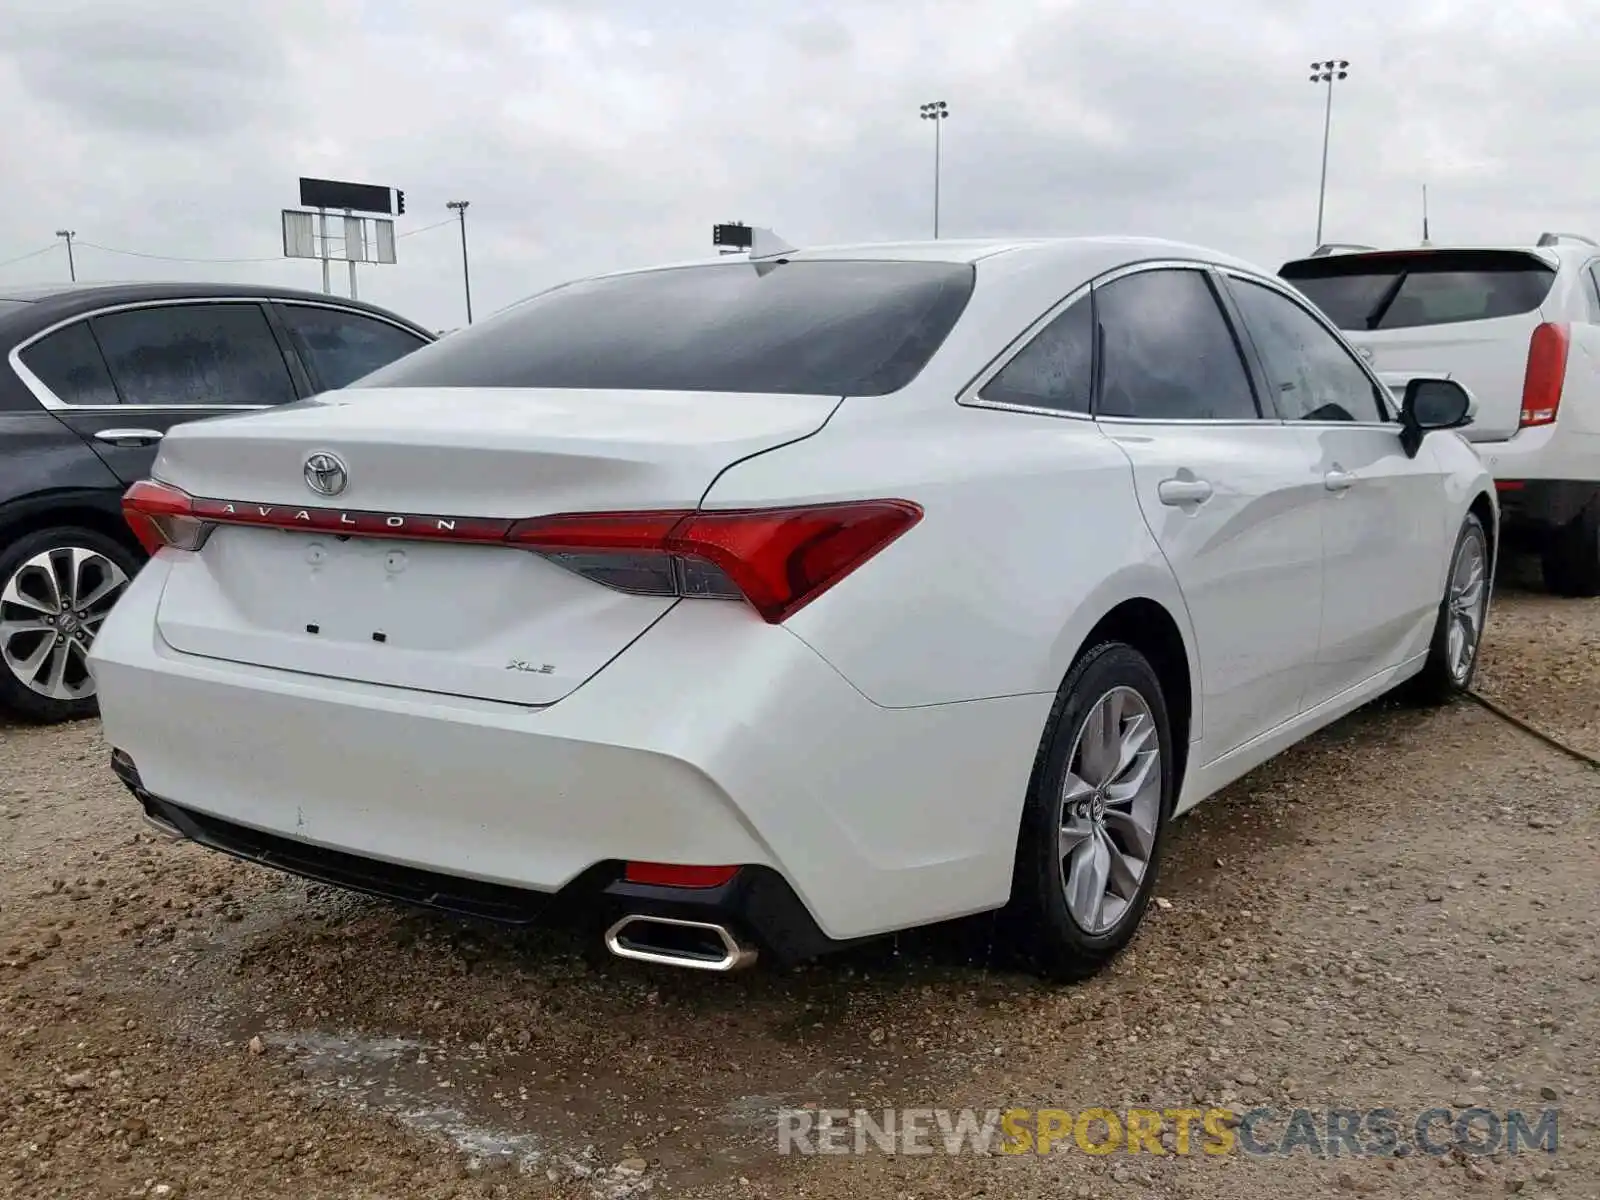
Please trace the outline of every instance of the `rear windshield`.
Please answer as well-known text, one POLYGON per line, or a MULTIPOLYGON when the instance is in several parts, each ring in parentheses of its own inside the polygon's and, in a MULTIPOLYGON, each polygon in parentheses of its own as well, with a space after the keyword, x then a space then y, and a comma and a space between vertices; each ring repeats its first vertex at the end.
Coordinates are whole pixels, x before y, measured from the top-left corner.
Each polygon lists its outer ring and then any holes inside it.
POLYGON ((1534 256, 1514 251, 1425 251, 1414 254, 1338 255, 1287 263, 1278 274, 1304 292, 1341 330, 1360 331, 1408 328, 1501 318, 1532 312, 1544 301, 1555 279, 1556 270, 1534 256))
POLYGON ((570 284, 536 296, 476 327, 469 327, 366 376, 354 386, 369 388, 453 387, 663 390, 870 396, 897 392, 917 375, 948 335, 969 300, 975 280, 972 265, 931 261, 804 261, 712 264, 628 274, 570 284))

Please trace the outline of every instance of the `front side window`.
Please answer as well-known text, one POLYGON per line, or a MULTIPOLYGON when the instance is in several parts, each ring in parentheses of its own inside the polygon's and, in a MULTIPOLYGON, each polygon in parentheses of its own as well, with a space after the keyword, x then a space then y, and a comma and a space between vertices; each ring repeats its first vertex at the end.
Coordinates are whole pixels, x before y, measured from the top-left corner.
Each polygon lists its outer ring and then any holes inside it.
POLYGON ((965 262, 802 260, 713 264, 656 270, 588 280, 556 288, 413 353, 359 381, 361 387, 545 388, 869 396, 895 392, 913 380, 946 339, 970 299, 976 272, 965 262))
POLYGON ((981 389, 980 398, 997 403, 1086 414, 1090 411, 1093 385, 1094 314, 1090 297, 1085 296, 1057 315, 1033 340, 981 389))
POLYGON ((1228 283, 1266 369, 1273 400, 1282 419, 1293 421, 1341 421, 1371 423, 1389 419, 1380 405, 1376 385, 1343 344, 1308 311, 1268 286, 1233 277, 1228 283))
POLYGON ((260 305, 247 303, 194 303, 132 309, 92 318, 93 329, 124 403, 168 407, 268 406, 290 402, 298 398, 284 358, 260 305))
POLYGON ((66 404, 76 406, 103 406, 119 404, 119 399, 100 350, 86 321, 78 321, 53 332, 20 352, 19 359, 57 399, 66 404))
POLYGON ((1095 289, 1096 314, 1101 333, 1101 382, 1097 415, 1155 420, 1204 420, 1253 419, 1259 416, 1247 369, 1205 272, 1187 269, 1157 269, 1130 274, 1095 289))
POLYGON ((309 305, 281 304, 279 310, 298 353, 323 391, 341 388, 427 344, 424 339, 393 324, 350 311, 309 305))

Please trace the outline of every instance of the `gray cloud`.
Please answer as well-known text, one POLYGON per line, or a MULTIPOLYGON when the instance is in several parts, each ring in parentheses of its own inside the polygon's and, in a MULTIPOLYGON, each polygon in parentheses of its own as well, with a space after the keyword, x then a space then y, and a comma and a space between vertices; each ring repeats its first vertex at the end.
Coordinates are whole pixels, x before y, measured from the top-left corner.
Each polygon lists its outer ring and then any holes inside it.
MULTIPOLYGON (((704 254, 712 221, 747 219, 803 243, 925 236, 931 230, 932 128, 916 118, 921 101, 945 98, 942 226, 946 235, 1126 232, 1188 238, 1271 264, 1310 248, 1315 215, 1324 97, 1305 77, 1311 59, 1342 54, 1354 67, 1335 95, 1327 236, 1399 245, 1419 237, 1421 185, 1429 183, 1435 240, 1493 241, 1591 225, 1600 188, 1586 145, 1600 115, 1580 0, 1536 0, 1511 8, 1484 0, 1220 0, 1197 9, 1144 0, 1116 5, 1020 0, 907 4, 878 0, 775 0, 757 7, 633 0, 239 0, 219 8, 199 0, 0 0, 0 111, 16 115, 0 132, 10 171, 0 202, 0 261, 44 245, 63 224, 78 230, 86 276, 255 278, 317 286, 316 265, 278 260, 278 209, 294 204, 300 174, 368 180, 406 190, 399 266, 362 269, 362 293, 439 327, 460 321, 459 249, 444 201, 468 198, 476 310, 484 313, 565 277, 704 254), (167 255, 275 260, 248 264, 169 264, 106 254, 88 243, 167 255)), ((59 275, 66 264, 49 255, 0 269, 0 283, 59 275)))

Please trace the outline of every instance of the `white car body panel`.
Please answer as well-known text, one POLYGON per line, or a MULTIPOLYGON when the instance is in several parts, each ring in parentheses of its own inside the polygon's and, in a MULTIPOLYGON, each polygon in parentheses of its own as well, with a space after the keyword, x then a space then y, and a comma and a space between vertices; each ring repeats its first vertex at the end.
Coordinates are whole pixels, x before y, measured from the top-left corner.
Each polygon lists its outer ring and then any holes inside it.
POLYGON ((1023 800, 1058 687, 1100 622, 1129 601, 1166 614, 1184 647, 1188 756, 1176 809, 1184 811, 1268 757, 1420 670, 1456 533, 1473 503, 1493 503, 1490 476, 1458 434, 1430 434, 1415 460, 1400 453, 1398 426, 1117 422, 959 404, 972 382, 1074 288, 1133 261, 1195 259, 1271 278, 1236 260, 1172 243, 1110 238, 1036 243, 944 243, 796 251, 790 258, 899 258, 975 262, 978 285, 960 321, 912 384, 890 395, 853 397, 357 388, 267 414, 178 426, 163 443, 155 474, 192 495, 260 504, 507 519, 629 509, 733 510, 895 497, 923 507, 919 524, 780 625, 737 601, 623 595, 512 547, 348 541, 326 534, 223 527, 198 552, 164 548, 135 579, 94 643, 93 656, 107 740, 133 759, 149 794, 249 829, 402 866, 553 892, 607 861, 763 865, 782 875, 828 938, 848 939, 993 909, 1008 898, 1023 800), (310 495, 301 465, 320 450, 346 459, 350 488, 333 502, 310 495), (1205 473, 1214 495, 1200 507, 1162 504, 1160 481, 1189 467, 1205 473), (1358 477, 1347 493, 1330 492, 1323 477, 1335 466, 1358 477), (550 673, 508 668, 506 659, 551 665, 550 673))

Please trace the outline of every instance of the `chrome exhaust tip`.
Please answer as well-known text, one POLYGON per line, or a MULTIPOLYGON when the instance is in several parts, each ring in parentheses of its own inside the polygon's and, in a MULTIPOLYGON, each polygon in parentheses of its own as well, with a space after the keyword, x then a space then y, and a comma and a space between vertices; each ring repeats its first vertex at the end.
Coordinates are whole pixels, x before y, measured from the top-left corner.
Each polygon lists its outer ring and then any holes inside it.
POLYGON ((716 923, 629 913, 612 925, 605 935, 605 943, 609 951, 618 958, 688 969, 727 973, 747 968, 757 960, 757 949, 745 944, 724 926, 716 923))

